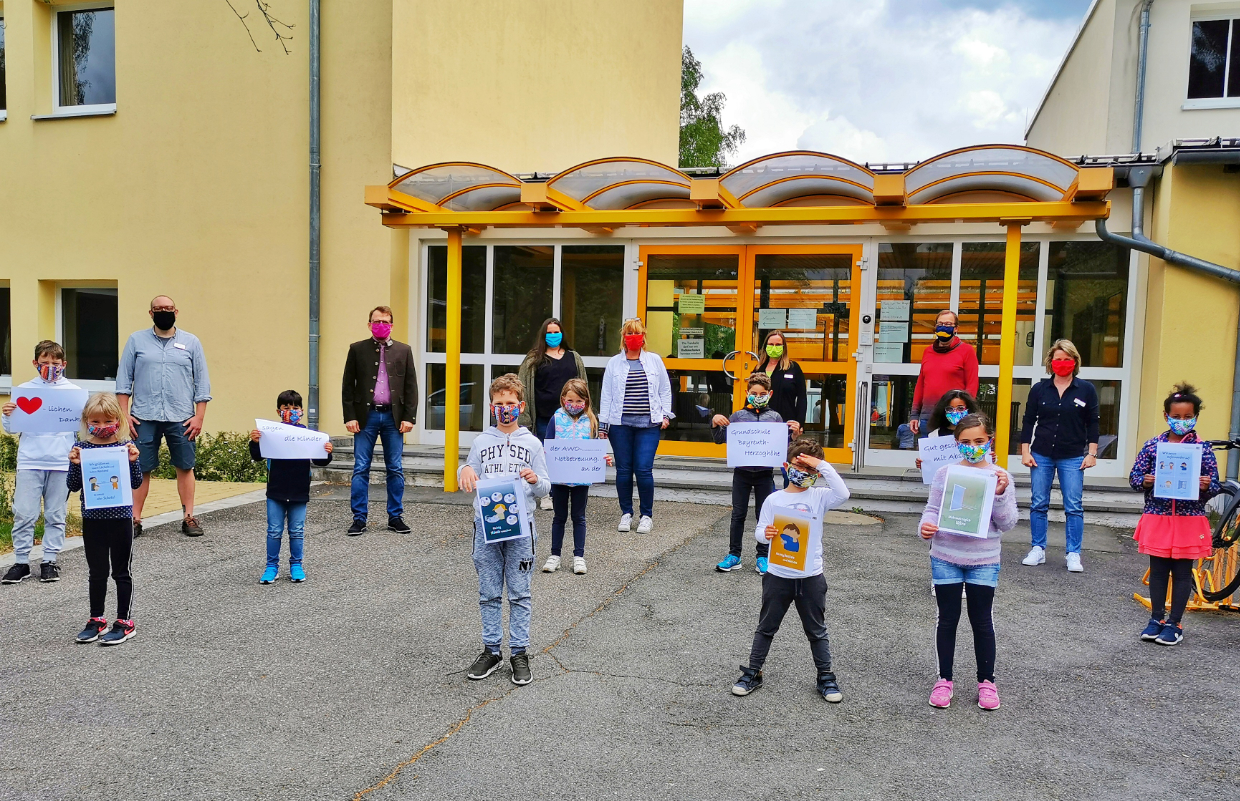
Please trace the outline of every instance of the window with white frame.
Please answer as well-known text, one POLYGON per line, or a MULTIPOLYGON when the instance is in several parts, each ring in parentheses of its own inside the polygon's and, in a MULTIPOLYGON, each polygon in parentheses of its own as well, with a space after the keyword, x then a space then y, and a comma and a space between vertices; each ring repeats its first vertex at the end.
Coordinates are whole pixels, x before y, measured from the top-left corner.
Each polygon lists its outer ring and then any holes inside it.
POLYGON ((118 296, 116 288, 76 287, 61 287, 57 314, 60 321, 60 341, 66 352, 68 378, 84 381, 115 382, 119 358, 118 347, 118 296))
POLYGON ((8 286, 0 287, 0 333, 3 337, 3 347, 0 353, 0 375, 11 376, 12 372, 12 334, 11 327, 10 290, 8 286))
POLYGON ((90 7, 58 11, 55 16, 53 33, 55 86, 55 105, 58 112, 73 113, 114 110, 116 101, 114 10, 110 7, 90 7))
POLYGON ((1187 98, 1191 100, 1234 98, 1240 101, 1240 51, 1240 19, 1230 18, 1195 19, 1192 24, 1192 35, 1187 98))

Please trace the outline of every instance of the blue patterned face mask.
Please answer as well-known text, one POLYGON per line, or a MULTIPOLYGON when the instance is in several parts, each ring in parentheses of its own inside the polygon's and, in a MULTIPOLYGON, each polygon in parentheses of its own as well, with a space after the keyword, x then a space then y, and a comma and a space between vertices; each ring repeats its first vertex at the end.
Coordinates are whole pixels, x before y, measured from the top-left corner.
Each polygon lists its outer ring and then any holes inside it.
POLYGON ((491 408, 497 423, 503 425, 517 422, 521 411, 519 405, 503 405, 493 404, 491 408))
POLYGON ((962 442, 958 442, 958 450, 964 459, 972 463, 979 463, 985 460, 990 445, 989 441, 980 446, 962 442))
POLYGON ((950 424, 957 425, 969 413, 967 409, 962 410, 948 409, 946 412, 946 417, 950 424))
POLYGON ((1194 429, 1197 421, 1196 417, 1186 419, 1167 418, 1168 423, 1171 431, 1178 436, 1182 436, 1186 435, 1194 429))
POLYGON ((768 406, 770 399, 770 394, 760 395, 749 394, 747 397, 747 403, 757 409, 763 409, 768 406))
POLYGON ((784 472, 790 484, 794 485, 801 488, 809 488, 814 484, 818 476, 817 473, 810 472, 802 470, 786 462, 784 468, 784 472))

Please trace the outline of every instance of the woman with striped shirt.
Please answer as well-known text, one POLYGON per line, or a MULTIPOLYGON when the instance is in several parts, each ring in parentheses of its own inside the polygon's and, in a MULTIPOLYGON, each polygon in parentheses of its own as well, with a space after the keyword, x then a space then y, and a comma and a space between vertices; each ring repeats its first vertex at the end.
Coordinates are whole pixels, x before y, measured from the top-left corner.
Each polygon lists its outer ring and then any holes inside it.
POLYGON ((631 529, 633 510, 632 494, 635 475, 638 490, 640 518, 637 533, 649 533, 652 529, 654 491, 653 462, 661 432, 673 418, 670 381, 664 364, 658 355, 645 350, 645 327, 639 318, 625 320, 622 330, 622 350, 609 361, 603 378, 600 406, 600 435, 611 440, 617 473, 616 482, 621 513, 618 531, 627 533, 631 529))

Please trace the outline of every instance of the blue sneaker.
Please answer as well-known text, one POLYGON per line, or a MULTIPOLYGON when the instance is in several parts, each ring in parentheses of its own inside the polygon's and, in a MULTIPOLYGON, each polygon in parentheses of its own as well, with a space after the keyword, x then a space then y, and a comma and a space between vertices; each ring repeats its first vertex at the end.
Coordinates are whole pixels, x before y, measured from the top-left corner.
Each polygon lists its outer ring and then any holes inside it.
POLYGON ((1140 633, 1140 640, 1148 642, 1155 641, 1162 630, 1164 625, 1163 621, 1157 619, 1151 618, 1145 629, 1140 633))
POLYGON ((738 696, 745 696, 753 692, 761 687, 763 683, 763 676, 760 670, 742 666, 741 668, 742 674, 732 687, 732 694, 738 696))
POLYGON ((1157 644, 1165 646, 1174 646, 1181 642, 1183 638, 1182 626, 1168 622, 1163 625, 1161 632, 1155 640, 1157 644))
POLYGON ((730 554, 715 566, 718 572, 730 572, 741 568, 741 559, 737 556, 730 554))
POLYGON ((305 581, 306 575, 301 564, 290 564, 289 577, 291 582, 298 583, 305 581))
POLYGON ((276 580, 278 573, 278 566, 272 565, 268 565, 265 570, 260 579, 260 584, 271 584, 276 580))
POLYGON ((768 570, 768 558, 760 555, 756 560, 756 572, 761 575, 766 575, 768 570))

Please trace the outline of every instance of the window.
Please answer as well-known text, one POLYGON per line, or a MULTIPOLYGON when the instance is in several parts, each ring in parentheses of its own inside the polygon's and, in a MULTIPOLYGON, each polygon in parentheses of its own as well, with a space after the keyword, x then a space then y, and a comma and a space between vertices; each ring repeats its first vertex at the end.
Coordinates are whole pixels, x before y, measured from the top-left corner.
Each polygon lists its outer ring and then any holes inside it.
MULTIPOLYGON (((963 243, 961 260, 959 302, 959 337, 975 348, 979 365, 999 365, 1002 307, 1006 252, 1006 244, 1002 242, 963 243)), ((1015 364, 1028 365, 1033 363, 1033 347, 1038 280, 1039 243, 1023 241, 1020 248, 1020 261, 1018 273, 1015 364)))
MULTIPOLYGON (((489 417, 486 392, 488 385, 484 383, 484 364, 461 364, 460 369, 459 400, 459 431, 478 432, 483 431, 489 417)), ((446 369, 445 364, 427 364, 427 410, 426 429, 443 431, 445 427, 446 393, 444 386, 446 369)))
MULTIPOLYGON (((461 353, 484 353, 485 332, 486 246, 465 246, 462 252, 461 353)), ((443 354, 446 350, 446 310, 447 246, 430 246, 428 250, 427 325, 427 347, 430 352, 443 354)))
POLYGON ((1240 64, 1236 63, 1240 54, 1240 19, 1194 20, 1192 27, 1192 39, 1187 97, 1191 99, 1220 98, 1240 98, 1240 64))
POLYGON ((118 313, 117 292, 116 288, 62 288, 60 309, 62 324, 62 343, 66 352, 67 374, 70 379, 115 381, 118 363, 118 313))
POLYGON ((5 45, 5 19, 0 15, 0 119, 5 119, 7 107, 6 86, 5 45))
POLYGON ((2 287, 0 291, 0 333, 3 337, 3 347, 0 353, 0 375, 12 375, 11 330, 10 291, 9 287, 2 287))
POLYGON ((544 320, 552 316, 552 303, 554 271, 554 250, 552 246, 495 246, 494 251, 493 329, 492 353, 526 354, 534 344, 534 339, 544 320))
POLYGON ((114 10, 110 8, 57 12, 55 24, 56 105, 58 109, 83 109, 115 106, 115 53, 114 10))
POLYGON ((623 315, 620 300, 623 296, 623 272, 624 246, 563 246, 561 254, 560 318, 563 323, 566 343, 582 356, 611 356, 620 350, 620 330, 623 315))
POLYGON ((920 363, 923 351, 934 342, 935 321, 939 312, 950 307, 951 296, 953 243, 881 243, 879 247, 878 280, 878 324, 876 332, 875 362, 906 363, 920 363))
POLYGON ((1102 241, 1050 242, 1045 307, 1044 343, 1038 356, 1039 362, 1052 341, 1062 338, 1070 339, 1080 351, 1084 367, 1123 367, 1129 271, 1129 251, 1102 241))

